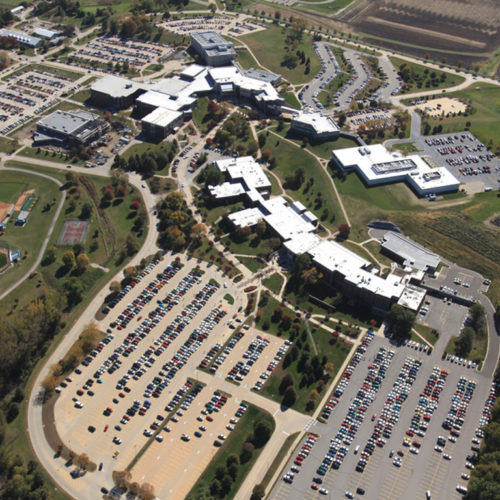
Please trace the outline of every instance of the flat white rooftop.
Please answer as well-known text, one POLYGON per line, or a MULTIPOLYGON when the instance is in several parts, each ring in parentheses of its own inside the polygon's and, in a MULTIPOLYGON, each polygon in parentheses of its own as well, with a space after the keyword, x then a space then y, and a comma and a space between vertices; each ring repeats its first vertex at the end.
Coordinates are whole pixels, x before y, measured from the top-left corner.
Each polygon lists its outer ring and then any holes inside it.
POLYGON ((264 214, 260 209, 256 208, 248 208, 229 215, 228 218, 236 227, 250 227, 255 225, 264 218, 264 214))
POLYGON ((248 156, 244 157, 232 158, 219 160, 214 163, 221 172, 227 172, 232 181, 240 180, 245 183, 248 189, 271 189, 271 184, 269 180, 259 164, 255 160, 252 156, 248 156))
POLYGON ((339 128, 331 118, 325 116, 320 112, 310 112, 301 110, 293 116, 292 121, 292 128, 294 123, 298 125, 304 125, 310 127, 315 133, 319 135, 339 132, 339 128))
POLYGON ((228 198, 241 195, 245 193, 245 188, 242 184, 238 182, 234 183, 228 182, 224 182, 223 184, 210 186, 208 188, 211 195, 217 199, 221 199, 228 198))
POLYGON ((354 169, 364 178, 365 182, 369 185, 400 181, 407 181, 421 194, 457 190, 460 182, 444 167, 432 168, 418 155, 410 155, 406 156, 388 151, 382 144, 373 145, 336 150, 332 151, 332 158, 344 169, 349 170, 354 169))
POLYGON ((161 127, 167 127, 176 122, 182 115, 182 113, 164 108, 160 107, 155 109, 143 118, 142 117, 142 122, 161 127))
POLYGON ((118 98, 121 97, 126 97, 134 93, 139 89, 148 89, 150 84, 139 83, 132 80, 112 75, 106 75, 95 82, 91 85, 92 90, 104 93, 112 97, 118 98))

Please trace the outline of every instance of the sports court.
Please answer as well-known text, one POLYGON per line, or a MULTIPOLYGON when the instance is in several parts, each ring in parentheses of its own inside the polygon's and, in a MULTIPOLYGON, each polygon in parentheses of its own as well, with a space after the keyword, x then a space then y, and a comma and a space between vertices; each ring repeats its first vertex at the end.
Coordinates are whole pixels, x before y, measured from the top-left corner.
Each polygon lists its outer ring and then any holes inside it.
POLYGON ((88 231, 90 225, 90 221, 83 221, 76 219, 73 219, 65 221, 57 242, 58 246, 72 246, 78 242, 84 244, 88 231))

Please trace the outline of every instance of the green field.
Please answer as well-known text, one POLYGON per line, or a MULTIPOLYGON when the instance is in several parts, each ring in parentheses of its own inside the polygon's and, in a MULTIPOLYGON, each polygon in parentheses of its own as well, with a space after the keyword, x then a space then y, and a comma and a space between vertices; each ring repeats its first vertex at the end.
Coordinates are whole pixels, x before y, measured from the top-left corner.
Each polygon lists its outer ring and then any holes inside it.
POLYGON ((240 65, 243 69, 256 68, 260 68, 258 61, 256 61, 252 55, 247 49, 242 47, 237 49, 236 54, 237 52, 237 60, 240 65))
POLYGON ((455 97, 467 102, 472 108, 471 113, 467 116, 460 116, 445 118, 434 119, 426 117, 422 120, 423 127, 426 121, 432 127, 438 125, 442 125, 443 129, 442 133, 462 131, 466 129, 466 123, 470 122, 469 130, 484 144, 489 147, 498 154, 500 151, 500 121, 498 118, 500 114, 500 87, 482 83, 477 83, 461 91, 451 93, 447 93, 439 96, 455 97))
POLYGON ((7 203, 15 203, 21 193, 25 190, 26 184, 18 182, 5 181, 1 180, 0 183, 0 201, 7 203))
POLYGON ((270 276, 262 281, 262 285, 268 288, 275 293, 279 293, 283 284, 283 277, 276 273, 275 273, 270 276))
POLYGON ((317 1, 313 1, 301 2, 294 5, 294 7, 314 13, 323 15, 330 16, 334 14, 340 10, 350 5, 355 0, 334 0, 333 2, 325 4, 319 0, 317 1))
POLYGON ((248 257, 237 257, 237 259, 251 271, 255 273, 261 270, 266 267, 266 265, 256 258, 248 257))
POLYGON ((461 84, 465 80, 462 76, 443 70, 436 70, 432 68, 428 68, 424 65, 410 62, 390 55, 389 59, 398 73, 402 64, 406 64, 411 71, 411 76, 401 90, 401 94, 416 92, 425 90, 440 89, 449 87, 461 84), (442 76, 444 74, 444 80, 442 76))
POLYGON ((334 227, 338 226, 341 213, 337 200, 333 195, 331 183, 327 173, 315 158, 299 147, 299 146, 282 139, 274 134, 270 134, 263 149, 268 149, 277 162, 277 166, 272 170, 284 183, 288 176, 293 176, 299 167, 305 171, 305 180, 298 190, 287 189, 286 191, 293 199, 301 202, 319 218, 325 226, 334 227), (310 178, 313 184, 309 186, 310 178))
POLYGON ((2 77, 4 81, 23 72, 35 69, 42 71, 46 71, 58 76, 62 76, 70 79, 74 81, 84 76, 84 73, 79 72, 60 68, 60 67, 51 66, 50 64, 27 64, 15 71, 6 76, 2 77))
POLYGON ((272 25, 269 29, 240 37, 239 40, 243 41, 251 50, 262 66, 276 73, 281 74, 283 78, 295 84, 309 82, 313 76, 319 72, 321 66, 312 45, 312 38, 308 35, 304 34, 300 43, 294 49, 294 53, 298 50, 303 51, 306 58, 310 58, 310 73, 305 73, 305 65, 299 64, 294 68, 290 69, 280 64, 289 52, 289 47, 285 45, 285 37, 280 28, 272 25))
POLYGON ((22 256, 20 262, 0 277, 0 288, 6 288, 19 279, 30 267, 38 255, 39 250, 45 238, 58 202, 60 198, 58 186, 50 180, 27 173, 3 171, 0 174, 0 186, 1 200, 5 195, 12 202, 16 201, 19 194, 25 189, 35 189, 38 200, 31 212, 26 225, 22 227, 15 225, 16 213, 8 219, 2 239, 8 243, 11 249, 19 249, 22 256), (43 211, 46 204, 50 206, 49 210, 43 211))

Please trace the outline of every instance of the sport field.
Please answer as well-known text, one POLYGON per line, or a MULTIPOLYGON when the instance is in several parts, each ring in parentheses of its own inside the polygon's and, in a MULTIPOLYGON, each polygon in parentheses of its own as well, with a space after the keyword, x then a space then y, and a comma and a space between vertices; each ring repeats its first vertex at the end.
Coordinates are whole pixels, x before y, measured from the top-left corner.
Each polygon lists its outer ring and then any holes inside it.
POLYGON ((0 201, 7 203, 15 203, 20 195, 25 189, 26 184, 18 182, 3 181, 3 179, 0 183, 0 201))
POLYGON ((269 29, 240 37, 238 38, 249 47, 262 66, 276 73, 281 74, 283 78, 295 84, 308 82, 322 68, 316 55, 312 45, 312 38, 308 35, 304 34, 300 43, 294 48, 293 52, 289 52, 289 48, 285 43, 286 35, 283 34, 280 27, 270 26, 269 29), (298 64, 295 68, 291 69, 281 65, 281 63, 286 55, 297 52, 295 51, 304 51, 306 59, 310 57, 310 72, 305 74, 305 64, 298 64))
POLYGON ((2 196, 8 196, 11 202, 15 202, 23 189, 35 189, 39 198, 32 211, 26 225, 21 227, 15 225, 15 217, 11 217, 6 225, 5 232, 3 239, 9 244, 11 248, 20 250, 22 257, 19 263, 7 273, 0 277, 0 289, 6 288, 19 279, 29 268, 35 260, 52 220, 58 202, 61 196, 57 185, 50 180, 27 173, 5 171, 0 172, 0 192, 2 196), (44 211, 45 205, 49 205, 51 209, 44 211))
POLYGON ((500 153, 500 121, 498 117, 500 116, 500 87, 482 83, 477 83, 461 91, 443 94, 443 96, 459 98, 468 103, 473 108, 469 116, 460 116, 449 118, 435 119, 427 118, 422 122, 428 122, 432 127, 436 125, 442 125, 443 129, 442 133, 462 131, 466 129, 466 123, 470 121, 470 126, 469 130, 484 144, 490 147, 496 154, 500 153))
POLYGON ((427 68, 426 66, 403 60, 393 56, 389 56, 391 62, 398 72, 402 64, 406 64, 411 70, 411 76, 404 86, 401 92, 402 94, 426 90, 439 89, 461 84, 465 80, 462 76, 443 70, 436 70, 432 68, 427 68))

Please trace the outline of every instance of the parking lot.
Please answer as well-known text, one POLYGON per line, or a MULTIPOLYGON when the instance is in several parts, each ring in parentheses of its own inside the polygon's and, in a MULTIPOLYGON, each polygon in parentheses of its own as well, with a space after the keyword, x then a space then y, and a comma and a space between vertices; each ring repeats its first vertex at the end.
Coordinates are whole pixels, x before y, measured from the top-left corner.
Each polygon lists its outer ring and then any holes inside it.
POLYGON ((500 180, 500 161, 493 152, 489 151, 474 135, 467 131, 448 134, 420 137, 417 141, 418 147, 431 157, 435 165, 444 166, 462 183, 467 184, 481 182, 486 189, 498 188, 500 180))
POLYGON ((263 25, 251 19, 240 21, 233 17, 213 16, 204 17, 198 16, 196 17, 185 17, 181 19, 169 20, 157 23, 157 26, 174 33, 181 34, 189 34, 194 32, 210 30, 234 36, 240 36, 268 28, 263 25))
POLYGON ((457 499, 463 495, 457 490, 467 486, 467 474, 482 434, 477 428, 486 422, 491 410, 492 399, 490 383, 477 371, 441 360, 440 353, 434 352, 430 355, 409 346, 393 347, 387 339, 375 336, 363 352, 359 352, 356 364, 348 367, 347 389, 329 402, 330 414, 326 424, 316 424, 309 431, 319 435, 317 442, 307 444, 307 435, 292 456, 271 494, 272 499, 349 498, 364 498, 377 500, 424 499, 428 490, 432 498, 457 499))
POLYGON ((205 404, 215 396, 217 378, 213 388, 204 387, 194 379, 193 369, 198 366, 213 342, 222 341, 227 334, 228 324, 243 304, 230 284, 226 284, 221 273, 212 266, 182 257, 180 266, 169 258, 150 266, 142 278, 135 285, 123 290, 118 299, 108 305, 107 317, 99 323, 107 336, 57 390, 60 394, 55 406, 55 421, 61 440, 77 453, 85 453, 106 471, 125 469, 150 437, 155 438, 146 452, 132 470, 134 479, 153 482, 157 493, 164 491, 163 498, 169 497, 169 490, 182 489, 181 498, 197 478, 193 471, 201 472, 214 452, 214 435, 221 435, 241 403, 230 397, 215 413, 206 411, 205 404), (211 424, 206 439, 197 439, 193 433, 200 424, 198 416, 211 424), (230 306, 222 297, 231 292, 237 300, 230 306), (172 462, 171 467, 163 468, 165 462, 172 462), (181 479, 184 469, 190 472, 181 479))
POLYGON ((90 41, 81 48, 77 49, 72 55, 78 60, 86 65, 90 66, 98 64, 107 65, 108 63, 117 64, 127 63, 130 68, 135 68, 139 70, 148 65, 164 60, 174 53, 174 49, 164 44, 129 39, 125 40, 115 37, 100 37, 90 41))
POLYGON ((56 97, 70 90, 76 91, 80 88, 80 84, 75 84, 73 79, 63 76, 58 73, 30 67, 25 70, 18 71, 0 82, 0 124, 1 128, 0 133, 5 134, 31 118, 43 112, 57 102, 56 97))
POLYGON ((351 129, 356 130, 361 124, 368 130, 375 130, 384 129, 396 125, 396 121, 393 117, 391 112, 381 108, 374 109, 369 109, 346 113, 347 118, 346 122, 350 127, 351 129))

